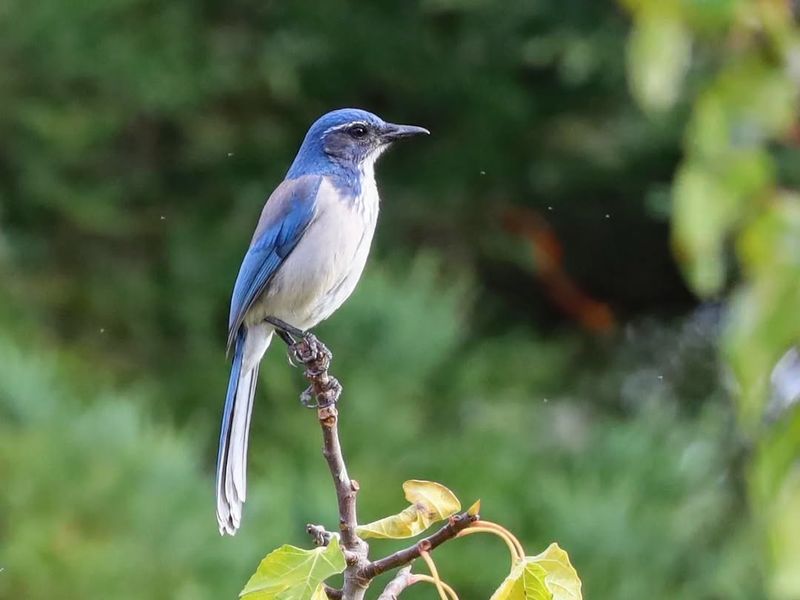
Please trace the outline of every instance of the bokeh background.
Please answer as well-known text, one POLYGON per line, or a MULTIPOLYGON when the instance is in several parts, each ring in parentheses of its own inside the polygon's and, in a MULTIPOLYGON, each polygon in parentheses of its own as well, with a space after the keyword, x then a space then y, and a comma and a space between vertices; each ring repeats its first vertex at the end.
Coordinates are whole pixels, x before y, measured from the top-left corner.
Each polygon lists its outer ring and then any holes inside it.
MULTIPOLYGON (((264 553, 284 542, 307 546, 306 522, 336 524, 335 503, 314 417, 295 400, 305 383, 276 344, 262 367, 250 447, 250 486, 243 529, 235 538, 219 538, 214 517, 213 464, 228 372, 225 345, 229 292, 264 199, 283 176, 310 122, 328 109, 358 105, 393 121, 426 125, 433 135, 398 146, 381 163, 382 214, 371 262, 349 304, 316 331, 335 352, 335 373, 343 383, 342 436, 353 476, 361 482, 360 516, 368 521, 404 508, 400 483, 413 478, 440 480, 468 504, 480 497, 484 516, 516 531, 533 555, 555 540, 570 553, 589 599, 800 599, 800 419, 792 408, 796 372, 789 355, 777 376, 773 366, 800 338, 800 202, 790 189, 800 181, 797 132, 798 46, 793 3, 783 0, 541 0, 297 1, 7 0, 0 5, 0 577, 0 598, 234 599, 264 553)), ((488 598, 507 570, 507 553, 499 541, 475 536, 437 551, 441 572, 465 599, 488 598)), ((433 598, 433 589, 411 589, 407 598, 433 598)), ((398 545, 374 542, 377 554, 398 545)))

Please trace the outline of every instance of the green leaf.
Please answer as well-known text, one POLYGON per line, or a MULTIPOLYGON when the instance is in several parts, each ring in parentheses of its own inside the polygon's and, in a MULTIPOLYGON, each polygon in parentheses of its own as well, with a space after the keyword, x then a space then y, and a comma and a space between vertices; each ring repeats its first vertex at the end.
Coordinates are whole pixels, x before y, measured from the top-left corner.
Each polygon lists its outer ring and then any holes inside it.
POLYGON ((461 507, 460 503, 452 491, 439 483, 420 480, 408 480, 403 485, 405 498, 412 504, 400 513, 359 527, 357 531, 359 536, 363 538, 383 538, 398 539, 416 536, 427 529, 432 523, 445 519, 459 511, 461 507))
POLYGON ((793 81, 784 69, 760 60, 742 59, 729 64, 699 97, 694 108, 694 113, 687 131, 687 149, 691 155, 721 166, 732 151, 760 147, 773 138, 785 135, 790 129, 794 120, 798 91, 793 81))
POLYGON ((740 236, 738 246, 739 256, 748 279, 733 298, 730 322, 725 335, 725 352, 739 385, 737 404, 742 425, 753 431, 761 422, 769 392, 771 372, 782 355, 800 339, 800 252, 800 200, 797 196, 783 193, 772 197, 766 209, 744 229, 740 236))
POLYGON ((708 296, 717 292, 722 286, 725 280, 726 266, 724 258, 724 242, 729 229, 739 214, 740 209, 735 198, 728 194, 721 182, 711 173, 690 163, 678 172, 673 191, 673 243, 675 251, 685 270, 687 278, 695 292, 702 296, 708 296))
POLYGON ((327 600, 322 584, 325 579, 333 575, 344 571, 346 563, 337 538, 333 536, 328 546, 307 550, 288 545, 284 545, 270 553, 262 560, 257 569, 240 594, 245 600, 327 600))
POLYGON ((637 20, 635 28, 630 38, 627 52, 630 77, 631 90, 638 103, 647 111, 659 112, 667 110, 673 106, 679 96, 683 80, 689 64, 691 45, 691 38, 684 24, 672 14, 662 14, 662 10, 648 10, 637 20))
POLYGON ((772 197, 757 219, 753 220, 743 231, 738 244, 739 256, 750 278, 767 277, 784 277, 795 280, 800 273, 800 195, 792 193, 782 192, 772 197))
POLYGON ((490 600, 582 600, 581 582, 565 551, 559 547, 556 543, 552 543, 546 550, 537 556, 526 557, 515 565, 509 575, 492 596, 490 600))
MULTIPOLYGON (((797 459, 800 454, 800 409, 796 407, 772 425, 768 435, 762 440, 757 449, 749 473, 749 489, 757 507, 767 507, 774 503, 781 493, 781 487, 791 478, 796 476, 795 472, 800 469, 797 459)), ((800 526, 800 520, 796 520, 800 526)))
POLYGON ((311 600, 330 600, 326 592, 322 583, 320 583, 317 587, 310 599, 311 600))
POLYGON ((800 510, 800 468, 795 466, 787 473, 775 495, 768 505, 761 508, 767 514, 763 514, 770 551, 769 556, 771 564, 769 583, 770 593, 769 597, 785 599, 797 598, 800 593, 800 572, 797 568, 797 558, 800 554, 800 521, 797 517, 800 510))
POLYGON ((467 514, 470 516, 475 517, 479 515, 481 507, 481 503, 480 498, 471 505, 467 511, 467 514))

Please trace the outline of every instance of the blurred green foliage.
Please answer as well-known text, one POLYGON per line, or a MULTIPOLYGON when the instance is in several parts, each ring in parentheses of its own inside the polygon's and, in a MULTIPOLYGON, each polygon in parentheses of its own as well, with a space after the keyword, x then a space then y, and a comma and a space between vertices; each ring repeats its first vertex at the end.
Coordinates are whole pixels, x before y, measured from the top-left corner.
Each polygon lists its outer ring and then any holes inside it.
MULTIPOLYGON (((342 434, 352 473, 362 483, 361 518, 365 523, 403 508, 401 481, 422 477, 448 484, 466 504, 481 497, 484 516, 509 526, 533 553, 554 540, 568 550, 589 598, 756 598, 794 584, 788 569, 777 586, 761 550, 766 531, 775 557, 795 556, 796 420, 779 422, 749 458, 736 415, 759 415, 765 372, 796 335, 797 199, 776 185, 796 185, 797 155, 782 135, 793 117, 794 84, 783 68, 793 37, 771 21, 765 43, 760 22, 744 0, 626 2, 634 22, 615 4, 581 0, 560 2, 445 0, 413 2, 193 2, 9 0, 0 8, 0 449, 0 598, 234 598, 266 550, 285 542, 306 546, 305 522, 335 523, 335 508, 314 420, 295 400, 304 383, 277 345, 264 362, 251 439, 250 492, 242 532, 231 540, 216 536, 211 472, 227 372, 223 342, 230 288, 263 199, 282 176, 309 122, 329 108, 358 104, 397 121, 421 123, 435 132, 428 141, 395 150, 382 164, 383 215, 373 258, 355 296, 317 332, 335 351, 335 373, 344 385, 342 434), (619 319, 619 330, 599 338, 583 333, 560 313, 535 275, 541 259, 499 225, 508 205, 544 215, 562 245, 564 268, 585 292, 610 303, 619 319), (668 248, 668 219, 672 213, 674 243, 692 287, 723 296, 731 236, 737 236, 741 285, 724 347, 751 399, 734 411, 716 361, 718 332, 713 308, 696 312, 668 248)), ((508 559, 499 541, 472 537, 437 551, 442 573, 465 598, 487 598, 506 573, 508 559)), ((431 597, 431 589, 410 589, 408 599, 431 597)), ((374 541, 375 551, 394 549, 398 543, 374 541)))
MULTIPOLYGON (((706 325, 691 322, 671 333, 656 325, 636 327, 620 350, 607 349, 607 364, 564 392, 556 391, 581 359, 574 342, 558 346, 527 336, 506 336, 465 348, 450 334, 427 356, 418 340, 425 334, 454 328, 446 289, 422 277, 416 289, 422 305, 443 316, 439 321, 406 322, 419 336, 387 327, 384 340, 396 353, 371 362, 341 351, 336 371, 347 384, 342 423, 351 469, 362 483, 361 514, 366 522, 403 507, 400 481, 416 476, 444 481, 463 498, 482 498, 484 516, 507 523, 531 549, 555 540, 568 549, 587 589, 601 597, 758 597, 758 558, 741 500, 733 424, 717 392, 697 415, 686 413, 676 392, 695 379, 697 364, 665 363, 648 344, 656 337, 666 350, 708 342, 706 325)), ((189 597, 235 596, 265 550, 287 541, 306 547, 305 522, 335 523, 335 504, 324 461, 320 460, 317 423, 293 400, 301 384, 280 355, 270 357, 256 415, 251 490, 244 529, 234 539, 217 537, 213 521, 211 456, 203 469, 197 437, 154 424, 143 393, 113 394, 101 390, 81 399, 70 388, 91 389, 90 381, 69 382, 76 376, 70 360, 63 366, 42 347, 19 348, 6 341, 3 359, 1 474, 4 481, 0 597, 45 597, 55 589, 65 598, 102 597, 110 593, 137 598, 175 597, 175 591, 190 590, 189 597)), ((498 541, 469 539, 436 552, 440 568, 465 597, 487 597, 507 571, 507 553, 498 541)), ((374 289, 390 285, 403 292, 403 282, 369 278, 337 323, 352 323, 351 335, 369 337, 353 315, 374 289)), ((396 307, 374 304, 373 323, 391 319, 396 307)), ((374 541, 374 551, 397 549, 398 543, 374 541)), ((410 590, 409 598, 429 598, 430 590, 410 590)))
POLYGON ((136 404, 136 398, 98 393, 83 406, 58 373, 57 359, 45 351, 25 353, 4 337, 0 342, 0 415, 0 471, 4 482, 0 505, 3 513, 0 590, 2 598, 218 598, 229 593, 226 575, 242 567, 241 558, 224 550, 212 529, 200 526, 208 512, 200 499, 208 496, 207 484, 196 448, 197 441, 151 422, 136 404))
POLYGON ((800 411, 789 402, 782 415, 768 409, 777 377, 786 376, 777 371, 777 362, 800 342, 800 196, 786 188, 797 181, 780 167, 797 163, 798 101, 800 97, 800 75, 796 66, 800 52, 800 34, 793 3, 769 1, 747 2, 730 0, 719 2, 713 23, 706 23, 703 6, 715 3, 644 1, 628 2, 636 18, 636 31, 629 49, 645 45, 649 51, 632 74, 633 87, 645 107, 668 108, 662 90, 674 88, 684 69, 676 68, 669 52, 679 37, 684 48, 693 42, 709 56, 708 75, 697 87, 684 143, 684 157, 673 188, 673 243, 691 286, 702 296, 722 294, 734 263, 740 270, 724 338, 724 351, 737 383, 736 395, 739 423, 754 448, 749 466, 749 497, 769 551, 767 584, 770 597, 792 599, 800 597, 800 545, 797 541, 800 530, 800 468, 800 411), (658 86, 636 77, 640 70, 659 80, 662 66, 668 66, 658 86))

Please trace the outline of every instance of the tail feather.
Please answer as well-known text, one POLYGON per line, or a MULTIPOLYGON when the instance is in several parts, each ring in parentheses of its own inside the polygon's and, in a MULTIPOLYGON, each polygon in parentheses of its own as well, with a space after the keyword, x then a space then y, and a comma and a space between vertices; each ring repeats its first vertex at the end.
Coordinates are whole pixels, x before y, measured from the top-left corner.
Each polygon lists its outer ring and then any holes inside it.
POLYGON ((243 504, 246 498, 246 471, 249 428, 260 361, 271 339, 272 331, 261 327, 247 329, 243 326, 235 337, 233 360, 223 415, 218 452, 216 481, 217 503, 216 511, 220 533, 233 535, 240 526, 243 504))
POLYGON ((246 498, 246 464, 249 433, 249 425, 252 412, 253 400, 258 373, 258 364, 249 371, 240 376, 236 399, 236 406, 246 407, 247 410, 235 410, 231 430, 231 443, 229 447, 229 454, 227 464, 227 477, 232 483, 234 495, 240 502, 244 502, 246 498))

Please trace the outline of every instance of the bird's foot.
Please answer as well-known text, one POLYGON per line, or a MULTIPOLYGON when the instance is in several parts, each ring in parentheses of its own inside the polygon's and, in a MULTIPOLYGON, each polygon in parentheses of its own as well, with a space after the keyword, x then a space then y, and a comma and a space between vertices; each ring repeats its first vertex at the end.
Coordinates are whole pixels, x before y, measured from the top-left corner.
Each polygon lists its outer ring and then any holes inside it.
POLYGON ((327 373, 332 359, 332 352, 311 333, 305 333, 302 338, 289 347, 290 356, 296 361, 305 366, 305 375, 313 384, 301 394, 300 401, 303 406, 310 408, 319 408, 329 406, 336 403, 341 395, 342 387, 338 381, 327 373))
POLYGON ((315 387, 312 385, 302 392, 299 399, 302 406, 311 409, 316 409, 328 407, 337 403, 342 392, 342 386, 335 377, 328 376, 326 382, 322 385, 323 389, 319 392, 315 391, 315 387))
POLYGON ((306 374, 310 377, 318 377, 328 370, 332 358, 332 354, 324 344, 317 339, 315 335, 309 332, 304 332, 301 339, 290 345, 289 350, 291 356, 295 360, 306 367, 306 374))
POLYGON ((342 386, 335 377, 328 376, 323 390, 317 393, 313 385, 308 387, 301 394, 299 400, 302 406, 306 408, 313 409, 323 408, 337 403, 342 392, 342 386))
POLYGON ((292 348, 308 334, 308 333, 287 323, 284 321, 275 317, 267 316, 264 320, 275 328, 275 332, 287 346, 288 350, 288 361, 291 366, 296 366, 295 359, 295 353, 292 348))
POLYGON ((341 395, 342 387, 338 381, 327 373, 332 359, 332 354, 326 346, 315 337, 312 333, 301 330, 275 317, 268 316, 264 320, 272 325, 280 338, 287 344, 290 365, 301 364, 305 367, 305 376, 313 383, 300 396, 300 404, 308 408, 322 408, 336 403, 341 395))
POLYGON ((314 391, 313 386, 309 386, 300 394, 299 401, 302 406, 309 409, 314 409, 318 408, 318 402, 314 391))
POLYGON ((329 376, 323 392, 318 397, 318 407, 322 408, 336 404, 341 396, 342 391, 342 387, 338 380, 334 376, 329 376))

